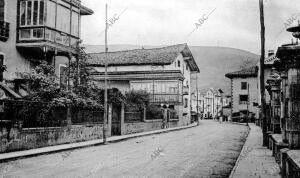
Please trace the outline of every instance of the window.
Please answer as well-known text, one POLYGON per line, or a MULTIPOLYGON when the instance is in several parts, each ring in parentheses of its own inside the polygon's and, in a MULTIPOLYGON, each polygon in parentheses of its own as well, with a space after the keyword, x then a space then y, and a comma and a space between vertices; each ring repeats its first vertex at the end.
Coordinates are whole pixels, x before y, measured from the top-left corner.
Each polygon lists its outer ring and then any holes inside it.
POLYGON ((39 16, 39 24, 42 25, 44 24, 44 1, 40 1, 39 16))
POLYGON ((247 82, 241 82, 241 90, 247 90, 247 82))
MULTIPOLYGON (((0 68, 3 69, 4 61, 4 55, 2 54, 0 54, 0 68)), ((3 81, 3 72, 5 71, 1 70, 0 71, 0 81, 3 81)))
POLYGON ((24 0, 20 2, 20 26, 32 26, 43 25, 44 23, 44 1, 42 0, 30 0, 24 1, 24 0))
POLYGON ((46 17, 47 21, 46 19, 47 26, 54 28, 55 28, 55 23, 56 19, 55 21, 56 14, 55 11, 56 13, 56 5, 55 3, 51 1, 47 1, 47 10, 46 17))
POLYGON ((240 95, 239 98, 239 103, 242 104, 247 104, 248 102, 248 95, 240 95))
POLYGON ((32 10, 32 1, 27 1, 27 22, 26 20, 27 24, 27 25, 31 25, 31 14, 32 16, 31 12, 32 14, 31 8, 32 10))
POLYGON ((68 70, 66 65, 60 64, 59 67, 59 71, 60 87, 63 88, 67 88, 68 80, 68 70))
POLYGON ((57 8, 57 29, 61 31, 66 33, 70 33, 70 9, 68 9, 60 5, 58 5, 57 8))
POLYGON ((79 37, 79 14, 77 12, 73 11, 72 14, 72 23, 71 34, 77 37, 79 37))
POLYGON ((26 11, 26 1, 22 1, 20 5, 20 25, 22 26, 26 24, 25 20, 26 16, 25 9, 26 11))
POLYGON ((23 29, 21 30, 20 31, 20 39, 27 39, 31 37, 31 33, 30 35, 31 31, 30 29, 23 29))
POLYGON ((187 108, 188 106, 188 99, 186 97, 184 100, 184 108, 187 108))
POLYGON ((33 25, 37 25, 38 23, 38 1, 36 1, 38 0, 34 1, 33 6, 33 25))
POLYGON ((4 21, 5 11, 5 0, 0 0, 0 21, 4 21))
POLYGON ((179 68, 180 66, 180 61, 177 62, 178 66, 179 68))

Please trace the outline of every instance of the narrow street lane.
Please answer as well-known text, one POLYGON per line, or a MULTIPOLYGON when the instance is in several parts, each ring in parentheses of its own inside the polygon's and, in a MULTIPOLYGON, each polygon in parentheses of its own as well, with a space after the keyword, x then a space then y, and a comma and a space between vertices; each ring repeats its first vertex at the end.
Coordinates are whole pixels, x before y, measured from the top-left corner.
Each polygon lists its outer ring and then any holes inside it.
POLYGON ((0 164, 0 177, 82 177, 138 177, 200 177, 227 177, 233 167, 242 147, 246 137, 248 129, 246 126, 223 123, 221 124, 214 121, 201 121, 200 126, 188 129, 162 134, 136 138, 121 142, 75 150, 23 159, 0 164))

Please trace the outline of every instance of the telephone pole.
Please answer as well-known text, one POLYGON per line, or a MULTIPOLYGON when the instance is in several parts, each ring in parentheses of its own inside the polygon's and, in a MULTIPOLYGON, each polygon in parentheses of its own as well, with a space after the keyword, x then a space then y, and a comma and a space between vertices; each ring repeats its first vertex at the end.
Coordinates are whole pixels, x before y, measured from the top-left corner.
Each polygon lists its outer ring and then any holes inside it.
POLYGON ((107 17, 107 5, 106 3, 105 10, 105 74, 104 79, 105 77, 104 90, 104 113, 103 130, 103 143, 105 144, 107 143, 106 138, 106 133, 108 128, 107 123, 108 109, 107 87, 107 76, 108 58, 108 54, 107 37, 108 26, 107 17))
POLYGON ((264 74, 264 70, 265 52, 265 34, 264 15, 264 7, 263 0, 259 0, 260 17, 261 31, 261 48, 260 67, 260 85, 261 103, 261 114, 262 124, 263 142, 263 146, 266 146, 268 141, 266 132, 267 132, 266 114, 265 99, 265 91, 264 74))

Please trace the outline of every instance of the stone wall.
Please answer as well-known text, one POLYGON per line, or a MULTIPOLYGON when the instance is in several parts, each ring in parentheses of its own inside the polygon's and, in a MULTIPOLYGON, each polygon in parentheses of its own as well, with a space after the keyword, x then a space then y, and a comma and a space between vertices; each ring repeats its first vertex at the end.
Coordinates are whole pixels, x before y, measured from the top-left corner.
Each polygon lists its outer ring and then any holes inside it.
MULTIPOLYGON (((150 121, 148 120, 144 122, 136 122, 128 123, 124 123, 124 131, 123 133, 124 135, 137 133, 151 131, 158 130, 162 128, 162 120, 156 120, 150 121)), ((169 124, 170 128, 173 127, 178 127, 179 125, 178 121, 171 121, 169 124)))
POLYGON ((0 130, 0 153, 21 150, 36 148, 61 144, 78 142, 97 139, 102 139, 102 125, 85 126, 81 125, 79 126, 64 127, 46 128, 22 129, 20 130, 15 128, 11 129, 9 133, 8 133, 7 129, 4 128, 0 130))

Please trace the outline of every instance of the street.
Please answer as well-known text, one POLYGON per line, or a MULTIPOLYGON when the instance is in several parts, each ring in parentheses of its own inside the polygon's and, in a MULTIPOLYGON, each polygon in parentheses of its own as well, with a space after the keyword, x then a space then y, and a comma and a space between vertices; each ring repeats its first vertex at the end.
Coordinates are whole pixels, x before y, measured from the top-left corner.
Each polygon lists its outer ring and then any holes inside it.
POLYGON ((246 126, 227 123, 221 123, 209 120, 201 120, 200 126, 178 131, 136 138, 121 142, 80 149, 52 154, 17 160, 0 164, 0 177, 83 177, 161 177, 228 177, 238 157, 246 138, 248 130, 246 126))

